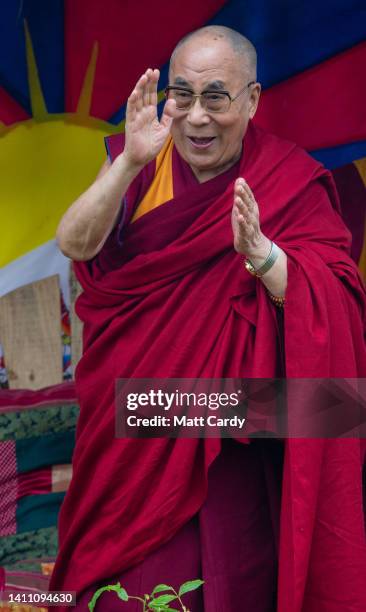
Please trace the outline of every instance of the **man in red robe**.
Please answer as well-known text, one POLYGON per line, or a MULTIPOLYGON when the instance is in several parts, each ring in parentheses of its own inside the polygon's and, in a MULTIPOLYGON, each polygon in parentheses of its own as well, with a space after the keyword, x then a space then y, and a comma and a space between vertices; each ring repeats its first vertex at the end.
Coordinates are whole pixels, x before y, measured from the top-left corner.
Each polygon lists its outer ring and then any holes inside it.
MULTIPOLYGON (((60 549, 50 589, 78 591, 78 610, 84 610, 96 587, 118 579, 130 594, 141 595, 160 582, 173 583, 202 576, 205 587, 188 600, 191 611, 228 612, 242 610, 293 612, 360 612, 366 608, 366 553, 362 499, 362 451, 359 439, 289 439, 285 441, 198 439, 116 439, 114 429, 114 391, 116 378, 361 377, 366 374, 366 354, 364 342, 365 292, 356 268, 350 257, 350 236, 341 219, 336 191, 329 173, 302 150, 255 127, 252 121, 259 101, 260 87, 256 80, 256 53, 250 42, 229 28, 211 26, 194 32, 179 43, 172 56, 164 112, 159 122, 157 115, 157 70, 148 69, 136 84, 127 104, 125 135, 107 138, 109 157, 93 185, 70 207, 59 225, 58 238, 61 250, 75 261, 75 269, 83 290, 76 309, 84 324, 84 353, 75 374, 81 409, 73 462, 73 478, 60 514, 60 549)), ((139 610, 137 602, 122 603, 110 592, 99 601, 96 610, 139 610)))

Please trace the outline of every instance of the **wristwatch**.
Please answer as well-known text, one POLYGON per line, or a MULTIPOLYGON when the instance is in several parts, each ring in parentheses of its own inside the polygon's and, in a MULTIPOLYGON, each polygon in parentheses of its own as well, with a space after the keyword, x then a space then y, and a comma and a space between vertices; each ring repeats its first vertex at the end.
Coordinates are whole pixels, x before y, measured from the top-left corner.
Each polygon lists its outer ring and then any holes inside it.
POLYGON ((254 276, 259 277, 263 276, 274 264, 277 259, 279 255, 280 251, 279 247, 271 240, 271 247, 270 252, 264 263, 260 267, 256 269, 253 265, 251 261, 247 258, 244 259, 244 265, 247 271, 254 276))

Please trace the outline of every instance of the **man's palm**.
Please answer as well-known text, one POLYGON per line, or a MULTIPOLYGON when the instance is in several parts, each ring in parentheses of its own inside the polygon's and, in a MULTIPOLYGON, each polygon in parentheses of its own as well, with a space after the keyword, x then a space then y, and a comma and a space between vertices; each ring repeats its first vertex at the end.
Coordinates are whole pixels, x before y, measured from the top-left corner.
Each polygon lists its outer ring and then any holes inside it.
POLYGON ((163 114, 159 122, 157 115, 157 84, 159 76, 159 71, 149 69, 138 81, 128 101, 126 116, 126 128, 125 126, 126 139, 125 152, 132 163, 138 165, 145 165, 150 161, 155 158, 162 148, 170 130, 175 105, 171 102, 166 103, 163 114))

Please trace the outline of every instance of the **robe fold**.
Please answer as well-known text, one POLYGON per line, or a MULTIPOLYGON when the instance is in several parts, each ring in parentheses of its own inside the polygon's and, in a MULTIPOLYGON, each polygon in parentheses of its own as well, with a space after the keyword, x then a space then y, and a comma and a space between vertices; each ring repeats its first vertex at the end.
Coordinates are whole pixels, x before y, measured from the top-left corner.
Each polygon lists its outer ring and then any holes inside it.
MULTIPOLYGON (((208 469, 220 452, 221 439, 115 439, 114 395, 116 378, 173 378, 276 377, 366 377, 365 325, 366 293, 356 266, 349 257, 351 237, 341 218, 337 194, 330 173, 298 147, 250 125, 243 141, 243 155, 236 167, 205 183, 171 188, 174 196, 141 216, 136 215, 136 193, 140 190, 140 201, 148 195, 136 183, 127 194, 121 219, 94 260, 73 264, 83 291, 77 302, 77 313, 84 323, 84 353, 75 375, 81 410, 73 462, 73 478, 60 513, 59 526, 60 550, 49 589, 81 591, 137 564, 171 538, 199 511, 206 497, 208 469), (251 187, 259 206, 262 232, 280 246, 288 255, 288 285, 283 316, 273 305, 262 282, 245 271, 242 257, 234 251, 231 223, 234 179, 242 175, 251 187)), ((280 527, 278 605, 279 612, 360 612, 366 610, 366 552, 362 498, 362 443, 356 439, 287 439, 285 445, 280 527)), ((177 153, 173 147, 167 147, 167 164, 177 153)), ((120 151, 115 139, 113 157, 120 151)))

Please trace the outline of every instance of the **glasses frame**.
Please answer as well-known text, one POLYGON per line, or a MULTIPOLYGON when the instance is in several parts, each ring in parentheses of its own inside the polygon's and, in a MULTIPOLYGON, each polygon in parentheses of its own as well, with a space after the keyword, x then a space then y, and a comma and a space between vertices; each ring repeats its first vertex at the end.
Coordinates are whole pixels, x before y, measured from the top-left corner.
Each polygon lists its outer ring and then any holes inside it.
POLYGON ((177 107, 177 111, 186 112, 190 111, 195 104, 196 99, 199 98, 201 107, 208 113, 224 113, 229 111, 232 103, 240 97, 250 86, 255 84, 257 81, 250 81, 235 97, 231 97, 230 93, 226 90, 205 90, 199 94, 195 94, 191 89, 185 87, 179 86, 169 85, 165 87, 164 93, 167 100, 169 97, 169 91, 174 90, 184 91, 192 95, 191 105, 187 108, 183 109, 177 107), (207 110, 206 106, 202 102, 202 98, 204 94, 223 94, 228 97, 229 101, 229 105, 227 109, 222 111, 215 110, 207 110))

